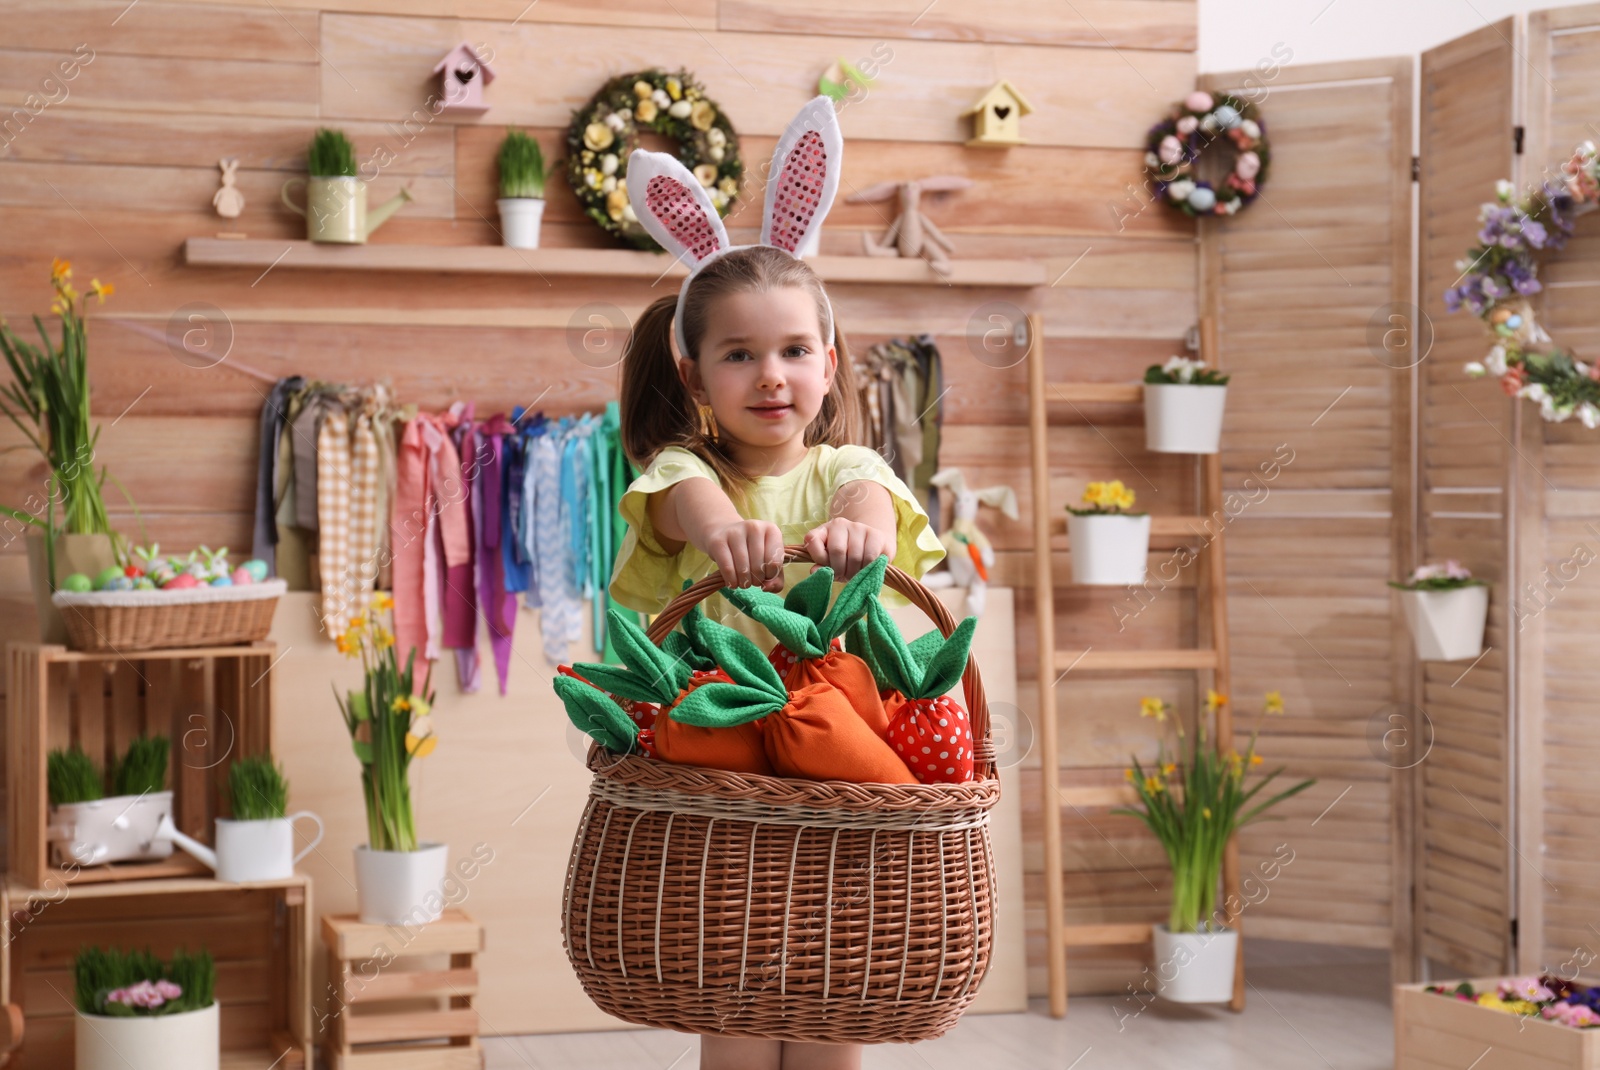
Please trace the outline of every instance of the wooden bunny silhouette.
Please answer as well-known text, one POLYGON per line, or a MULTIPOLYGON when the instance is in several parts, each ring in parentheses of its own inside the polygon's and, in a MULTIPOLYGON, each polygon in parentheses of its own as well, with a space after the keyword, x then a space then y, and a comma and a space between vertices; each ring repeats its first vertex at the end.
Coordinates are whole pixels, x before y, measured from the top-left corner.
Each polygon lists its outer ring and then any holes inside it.
POLYGON ((237 158, 227 158, 219 161, 222 186, 214 193, 213 204, 218 214, 225 218, 235 218, 240 215, 245 202, 243 194, 235 187, 236 173, 239 162, 237 158))
POLYGON ((898 191, 901 212, 881 239, 875 240, 870 233, 862 233, 866 255, 876 256, 925 257, 936 272, 947 275, 950 269, 948 259, 954 248, 938 228, 919 211, 921 193, 961 190, 973 186, 972 180, 961 176, 933 176, 919 180, 880 183, 846 197, 847 203, 868 203, 887 200, 898 191))

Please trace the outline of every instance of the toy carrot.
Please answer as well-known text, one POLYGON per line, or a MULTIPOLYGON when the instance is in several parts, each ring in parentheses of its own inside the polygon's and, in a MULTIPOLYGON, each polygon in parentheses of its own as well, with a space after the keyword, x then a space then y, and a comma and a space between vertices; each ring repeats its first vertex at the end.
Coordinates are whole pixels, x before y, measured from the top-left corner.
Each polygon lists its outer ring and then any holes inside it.
POLYGON ((881 555, 845 584, 829 609, 828 599, 833 583, 833 571, 825 565, 793 587, 784 599, 758 588, 723 588, 722 595, 767 629, 778 641, 768 659, 779 671, 788 690, 798 692, 810 683, 828 683, 843 693, 861 718, 881 740, 887 737, 888 720, 874 675, 865 661, 834 643, 863 615, 869 602, 877 602, 888 562, 888 555, 881 555))
POLYGON ((607 749, 620 753, 627 753, 634 750, 638 728, 614 700, 592 685, 572 676, 557 676, 553 681, 554 690, 562 700, 571 721, 607 749))
MULTIPOLYGON (((655 704, 657 711, 667 711, 704 684, 728 679, 720 669, 691 668, 715 663, 698 640, 699 629, 708 623, 696 606, 684 619, 685 633, 669 633, 667 650, 656 646, 632 618, 613 607, 607 611, 613 644, 623 664, 577 663, 572 667, 596 686, 622 699, 655 704)), ((770 775, 773 770, 767 758, 758 724, 726 728, 694 726, 658 714, 641 745, 663 760, 746 773, 770 775)))
POLYGON ((922 783, 960 783, 972 780, 974 763, 972 730, 967 712, 945 694, 962 680, 978 618, 966 617, 946 639, 935 630, 908 646, 881 604, 875 601, 867 607, 867 633, 875 664, 893 694, 886 704, 890 718, 888 743, 922 783))
POLYGON ((825 680, 815 680, 790 690, 756 645, 735 630, 707 621, 701 630, 707 644, 732 682, 710 682, 694 690, 669 711, 665 720, 712 729, 761 724, 767 755, 777 775, 822 780, 844 780, 849 782, 911 784, 917 782, 901 759, 868 725, 851 705, 855 699, 825 680))

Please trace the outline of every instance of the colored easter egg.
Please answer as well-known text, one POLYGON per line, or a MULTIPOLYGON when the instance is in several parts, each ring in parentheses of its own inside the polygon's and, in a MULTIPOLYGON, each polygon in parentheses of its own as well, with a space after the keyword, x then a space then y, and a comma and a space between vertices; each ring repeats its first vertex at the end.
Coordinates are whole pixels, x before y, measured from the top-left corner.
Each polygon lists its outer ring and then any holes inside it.
POLYGON ((249 569, 241 565, 232 572, 231 576, 232 582, 236 585, 243 585, 252 584, 256 581, 249 569))
POLYGON ((1208 212, 1216 205, 1216 195, 1212 189, 1202 186, 1198 186, 1189 193, 1187 200, 1190 207, 1199 212, 1208 212))
POLYGON ((134 589, 134 579, 123 574, 119 574, 111 579, 107 584, 104 589, 108 591, 126 591, 134 589))
POLYGON ((210 582, 210 586, 217 587, 234 585, 231 576, 219 576, 214 578, 210 582))
POLYGON ((94 580, 94 589, 107 589, 108 585, 113 579, 122 578, 124 574, 121 568, 113 566, 105 569, 98 573, 94 580))
POLYGON ((147 576, 141 576, 134 580, 134 590, 152 590, 156 589, 156 584, 147 576))
POLYGON ((162 588, 168 590, 194 588, 201 585, 199 579, 188 571, 174 577, 164 584, 162 588))
POLYGON ((241 567, 249 572, 254 582, 263 582, 268 576, 268 567, 265 561, 258 559, 252 559, 243 563, 241 567))
POLYGON ((73 573, 65 578, 61 585, 63 590, 74 592, 87 592, 93 589, 93 581, 84 573, 73 573))
POLYGON ((144 575, 144 570, 138 565, 130 562, 123 570, 125 575, 136 579, 144 575))

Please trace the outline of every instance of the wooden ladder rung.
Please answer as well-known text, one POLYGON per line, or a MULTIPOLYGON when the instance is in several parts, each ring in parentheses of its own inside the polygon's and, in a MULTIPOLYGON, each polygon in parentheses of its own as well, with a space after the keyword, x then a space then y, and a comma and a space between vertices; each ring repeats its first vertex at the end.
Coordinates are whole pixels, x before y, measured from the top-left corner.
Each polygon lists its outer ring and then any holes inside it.
MULTIPOLYGON (((1197 515, 1156 515, 1151 517, 1151 538, 1175 538, 1195 540, 1221 538, 1226 521, 1197 515)), ((1063 515, 1050 519, 1050 533, 1052 537, 1067 537, 1067 517, 1063 515)))
POLYGON ((1124 945, 1147 943, 1152 939, 1153 926, 1149 923, 1123 923, 1119 924, 1097 924, 1069 925, 1064 927, 1063 942, 1068 946, 1091 946, 1124 945))
POLYGON ((1061 382, 1045 383, 1045 400, 1081 403, 1103 403, 1130 404, 1143 402, 1143 383, 1061 382))
POLYGON ((1076 671, 1214 670, 1217 666, 1216 650, 1187 648, 1183 649, 1121 650, 1055 651, 1054 665, 1057 672, 1076 671))

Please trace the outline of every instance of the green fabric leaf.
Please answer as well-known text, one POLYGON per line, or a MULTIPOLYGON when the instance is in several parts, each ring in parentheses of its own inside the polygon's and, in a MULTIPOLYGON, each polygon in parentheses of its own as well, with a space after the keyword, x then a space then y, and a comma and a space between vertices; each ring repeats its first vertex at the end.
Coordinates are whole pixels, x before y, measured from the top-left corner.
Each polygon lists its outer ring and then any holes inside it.
POLYGON ((617 704, 596 688, 569 676, 559 675, 553 679, 554 689, 563 702, 570 720, 584 732, 612 751, 624 753, 632 750, 638 728, 617 704))
POLYGON ((935 627, 907 645, 913 658, 918 665, 924 667, 928 665, 932 659, 943 646, 946 638, 935 627))
POLYGON ((735 629, 706 619, 699 627, 699 634, 718 665, 727 673, 734 683, 743 687, 761 691, 782 704, 787 701, 787 689, 781 677, 766 656, 753 641, 735 629))
POLYGON ((921 677, 920 667, 912 656, 899 631, 886 610, 876 598, 866 604, 866 618, 869 643, 886 685, 910 697, 921 677))
POLYGON ((966 667, 970 649, 977 622, 977 617, 968 617, 960 623, 926 665, 916 693, 907 697, 931 698, 943 695, 953 688, 961 679, 966 667))
POLYGON ((783 601, 771 593, 754 588, 725 588, 720 592, 725 598, 763 626, 788 650, 802 658, 823 656, 827 651, 827 644, 822 640, 816 623, 809 618, 784 608, 783 601))
POLYGON ((871 647, 868 620, 864 617, 853 625, 845 632, 844 641, 846 651, 862 659, 868 666, 879 689, 883 690, 891 687, 871 647))
POLYGON ((785 703, 760 689, 719 682, 699 685, 667 713, 669 717, 681 723, 694 726, 720 728, 733 727, 756 720, 782 708, 785 703))
POLYGON ((877 600, 889 561, 887 554, 881 554, 878 558, 862 569, 846 583, 819 628, 821 639, 825 645, 835 637, 843 634, 866 610, 867 602, 877 600))
POLYGON ((830 567, 823 566, 792 587, 783 600, 784 607, 790 611, 800 614, 819 624, 825 617, 832 594, 834 574, 830 567))
MULTIPOLYGON (((612 640, 618 654, 626 666, 650 679, 661 678, 674 679, 673 670, 683 666, 650 640, 642 627, 629 615, 612 606, 606 611, 612 640)), ((687 679, 687 670, 683 669, 683 678, 687 679)))
POLYGON ((697 603, 680 620, 679 629, 669 633, 663 643, 663 649, 693 670, 711 670, 717 667, 715 660, 697 641, 698 624, 706 618, 697 603))
POLYGON ((652 703, 669 702, 676 698, 683 688, 672 688, 665 678, 652 678, 624 667, 601 663, 577 662, 569 666, 572 670, 595 687, 625 699, 652 703))

